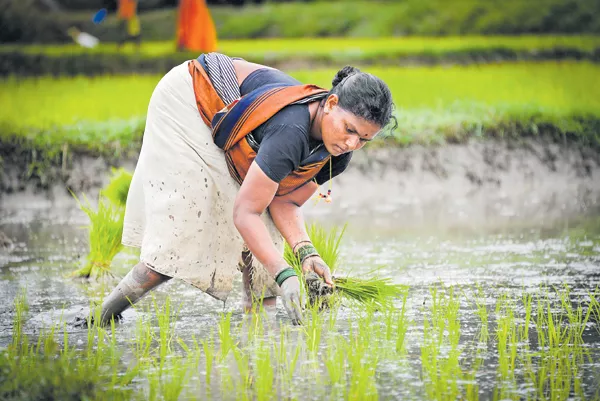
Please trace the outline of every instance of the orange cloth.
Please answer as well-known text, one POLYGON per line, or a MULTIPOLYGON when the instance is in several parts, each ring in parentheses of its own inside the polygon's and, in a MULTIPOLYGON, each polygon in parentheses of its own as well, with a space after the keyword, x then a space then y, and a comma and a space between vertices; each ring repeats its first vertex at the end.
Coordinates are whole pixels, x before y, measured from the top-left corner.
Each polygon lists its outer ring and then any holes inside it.
POLYGON ((179 49, 206 53, 217 51, 217 35, 215 27, 205 0, 180 0, 179 7, 177 34, 177 45, 179 49))
POLYGON ((137 8, 137 0, 119 0, 118 2, 117 17, 120 19, 129 20, 136 16, 137 8))
MULTIPOLYGON (((231 131, 227 133, 228 137, 223 148, 230 175, 241 185, 257 154, 247 142, 247 135, 284 107, 296 101, 318 94, 326 94, 329 90, 313 85, 297 85, 295 86, 274 88, 262 94, 247 107, 239 117, 231 131)), ((225 110, 223 101, 221 100, 204 69, 197 60, 193 60, 187 65, 192 78, 197 107, 204 122, 212 128, 214 139, 221 123, 227 116, 222 117, 213 127, 212 123, 215 115, 221 111, 228 114, 239 101, 233 101, 225 110)), ((281 196, 291 192, 312 180, 331 158, 328 153, 326 157, 308 164, 300 165, 280 182, 276 195, 281 196)))

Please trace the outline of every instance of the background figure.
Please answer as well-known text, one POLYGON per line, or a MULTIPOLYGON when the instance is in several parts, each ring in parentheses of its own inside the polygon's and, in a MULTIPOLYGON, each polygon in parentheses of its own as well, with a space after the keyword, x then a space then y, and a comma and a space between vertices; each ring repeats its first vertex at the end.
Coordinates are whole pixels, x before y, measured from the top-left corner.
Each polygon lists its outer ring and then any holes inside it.
POLYGON ((118 43, 119 49, 126 41, 134 41, 139 48, 141 41, 141 28, 139 18, 137 14, 137 0, 118 0, 117 18, 121 21, 120 26, 122 36, 118 43))
POLYGON ((179 8, 177 32, 177 49, 180 51, 213 52, 217 50, 217 33, 211 16, 205 0, 180 0, 179 4, 179 8))

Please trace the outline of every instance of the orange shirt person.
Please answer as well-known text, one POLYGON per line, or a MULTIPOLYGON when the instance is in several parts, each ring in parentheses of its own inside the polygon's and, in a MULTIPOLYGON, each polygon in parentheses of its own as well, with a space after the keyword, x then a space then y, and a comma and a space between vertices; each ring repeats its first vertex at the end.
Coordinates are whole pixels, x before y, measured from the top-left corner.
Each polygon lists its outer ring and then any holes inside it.
POLYGON ((137 0, 119 0, 118 2, 117 17, 123 20, 127 20, 131 19, 136 16, 137 6, 137 0))
POLYGON ((177 49, 180 50, 200 52, 213 52, 217 50, 217 33, 211 16, 205 0, 180 0, 179 4, 179 8, 177 32, 177 49))
POLYGON ((120 28, 122 32, 122 36, 118 43, 118 47, 121 47, 126 41, 132 41, 136 43, 139 48, 141 40, 141 30, 139 18, 137 14, 137 8, 138 4, 137 0, 118 0, 117 17, 120 21, 120 28))

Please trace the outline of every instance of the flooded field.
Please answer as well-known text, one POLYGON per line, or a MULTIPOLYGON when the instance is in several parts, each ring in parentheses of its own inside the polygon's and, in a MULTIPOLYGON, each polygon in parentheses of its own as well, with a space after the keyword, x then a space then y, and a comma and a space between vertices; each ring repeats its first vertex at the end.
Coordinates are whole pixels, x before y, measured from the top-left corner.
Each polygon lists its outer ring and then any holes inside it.
MULTIPOLYGON (((13 251, 0 253, 0 348, 10 350, 2 363, 13 387, 7 392, 6 381, 0 379, 1 394, 9 399, 28 399, 24 394, 54 385, 64 388, 48 399, 77 399, 68 389, 89 394, 89 399, 134 399, 157 400, 196 399, 242 400, 403 399, 429 400, 468 399, 598 399, 600 395, 600 291, 600 216, 595 214, 534 224, 514 221, 479 227, 403 227, 402 220, 358 219, 350 223, 342 243, 343 273, 354 276, 378 275, 391 277, 406 289, 391 311, 346 304, 321 313, 307 309, 303 327, 291 327, 283 308, 250 317, 241 313, 240 277, 230 300, 225 305, 181 282, 168 282, 124 314, 124 321, 113 328, 78 329, 67 324, 93 301, 100 302, 116 281, 93 284, 65 277, 79 266, 87 252, 85 216, 80 210, 56 211, 4 212, 0 217, 0 230, 16 240, 13 251), (53 376, 53 384, 31 378, 53 376), (48 361, 39 354, 58 355, 48 361), (46 333, 56 324, 53 334, 46 333)), ((136 253, 127 251, 119 254, 114 263, 114 273, 122 277, 136 261, 136 253)), ((323 225, 331 223, 321 216, 323 225)))

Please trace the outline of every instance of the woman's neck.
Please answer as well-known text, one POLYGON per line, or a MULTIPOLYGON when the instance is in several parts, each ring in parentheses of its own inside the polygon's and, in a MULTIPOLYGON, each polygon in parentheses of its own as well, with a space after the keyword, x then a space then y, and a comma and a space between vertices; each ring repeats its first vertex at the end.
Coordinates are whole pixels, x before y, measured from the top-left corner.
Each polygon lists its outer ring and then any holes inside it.
POLYGON ((322 119, 323 115, 323 109, 321 106, 322 101, 311 102, 308 106, 309 108, 310 120, 311 122, 309 134, 311 138, 316 139, 314 140, 322 141, 321 124, 322 119))

